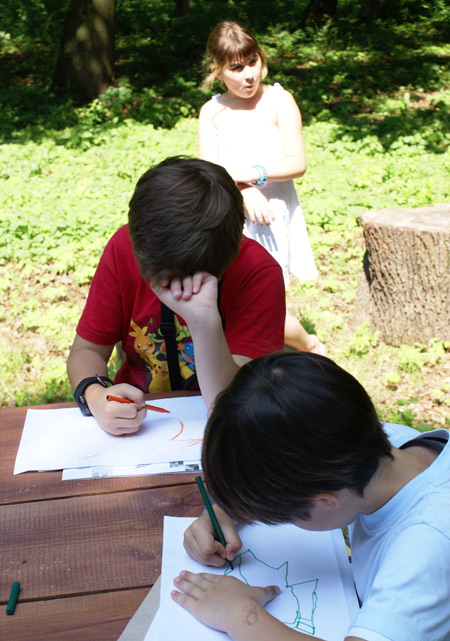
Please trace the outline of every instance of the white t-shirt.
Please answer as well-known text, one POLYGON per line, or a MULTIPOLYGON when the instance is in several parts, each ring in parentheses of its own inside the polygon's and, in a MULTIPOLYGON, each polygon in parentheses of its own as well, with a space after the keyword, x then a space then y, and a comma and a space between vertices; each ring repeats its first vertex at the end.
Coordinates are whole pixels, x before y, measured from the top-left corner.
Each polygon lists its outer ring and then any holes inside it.
POLYGON ((354 580, 362 605, 347 634, 370 641, 450 641, 450 456, 449 431, 442 429, 421 434, 411 428, 401 425, 385 424, 384 428, 393 446, 398 447, 413 439, 437 439, 437 446, 444 447, 434 462, 405 486, 386 504, 374 513, 359 516, 350 529, 354 580))

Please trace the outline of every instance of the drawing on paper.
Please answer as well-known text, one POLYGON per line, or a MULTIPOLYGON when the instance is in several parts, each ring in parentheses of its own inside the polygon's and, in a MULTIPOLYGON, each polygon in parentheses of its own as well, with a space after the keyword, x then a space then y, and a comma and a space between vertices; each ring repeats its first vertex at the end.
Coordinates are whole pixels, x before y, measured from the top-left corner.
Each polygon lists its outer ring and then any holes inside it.
POLYGON ((233 575, 238 577, 248 585, 267 585, 272 584, 287 588, 276 599, 285 599, 285 611, 290 613, 288 618, 282 622, 291 628, 314 635, 315 631, 314 617, 317 605, 317 589, 319 582, 318 578, 296 582, 289 576, 289 561, 284 562, 278 567, 273 566, 260 559, 249 549, 235 557, 233 561, 233 571, 230 567, 224 571, 224 575, 233 575))
POLYGON ((198 438, 179 438, 183 435, 184 425, 181 420, 177 419, 180 425, 180 429, 175 435, 170 438, 158 440, 153 442, 151 448, 155 453, 160 454, 170 455, 172 456, 179 453, 186 448, 195 446, 201 443, 203 439, 202 437, 198 438))

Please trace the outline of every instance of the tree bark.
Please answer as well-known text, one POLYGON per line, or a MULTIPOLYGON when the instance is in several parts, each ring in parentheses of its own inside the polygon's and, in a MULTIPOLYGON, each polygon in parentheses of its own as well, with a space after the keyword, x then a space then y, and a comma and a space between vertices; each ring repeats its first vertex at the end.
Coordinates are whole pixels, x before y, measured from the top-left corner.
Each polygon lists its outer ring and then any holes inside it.
POLYGON ((301 19, 301 27, 304 28, 313 24, 315 25, 319 25, 323 23, 327 17, 335 17, 337 10, 337 0, 310 0, 306 8, 305 9, 301 19))
POLYGON ((176 15, 181 17, 187 15, 191 12, 190 0, 175 0, 176 8, 176 15))
POLYGON ((361 19, 368 21, 372 21, 376 19, 385 17, 387 7, 389 3, 389 0, 367 0, 361 12, 361 19))
POLYGON ((56 91, 68 93, 77 101, 83 104, 89 102, 106 91, 113 81, 114 59, 114 34, 115 0, 69 0, 61 42, 59 56, 53 78, 53 87, 56 91))
POLYGON ((356 297, 353 325, 357 326, 364 322, 369 322, 372 331, 379 330, 382 341, 395 344, 404 343, 425 342, 434 337, 443 340, 450 340, 450 204, 435 205, 408 210, 396 209, 384 209, 365 212, 360 218, 365 239, 366 249, 356 297))

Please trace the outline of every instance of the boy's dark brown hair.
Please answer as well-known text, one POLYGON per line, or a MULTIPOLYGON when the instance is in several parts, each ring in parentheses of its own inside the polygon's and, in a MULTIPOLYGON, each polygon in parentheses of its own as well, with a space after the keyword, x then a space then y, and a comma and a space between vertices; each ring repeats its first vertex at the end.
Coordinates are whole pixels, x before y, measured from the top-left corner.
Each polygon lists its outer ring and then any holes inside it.
POLYGON ((223 167, 204 160, 177 156, 169 158, 143 174, 137 184, 129 206, 129 230, 133 248, 142 275, 147 281, 156 276, 161 278, 192 275, 195 271, 204 271, 219 277, 238 255, 243 234, 244 212, 242 196, 234 181, 223 167))
POLYGON ((256 359, 242 367, 230 384, 217 398, 205 431, 202 455, 202 464, 208 488, 216 502, 229 514, 241 523, 262 522, 272 524, 309 519, 313 497, 319 493, 349 489, 362 496, 382 457, 392 457, 390 444, 382 428, 371 399, 356 379, 328 358, 309 353, 285 352, 256 359))

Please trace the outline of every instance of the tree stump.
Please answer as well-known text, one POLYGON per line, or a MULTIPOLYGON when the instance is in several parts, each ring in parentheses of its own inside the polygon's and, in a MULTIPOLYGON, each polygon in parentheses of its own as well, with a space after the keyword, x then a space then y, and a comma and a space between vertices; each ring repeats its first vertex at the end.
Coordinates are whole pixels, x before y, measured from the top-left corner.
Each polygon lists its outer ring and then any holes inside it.
POLYGON ((353 325, 357 326, 368 321, 372 331, 379 330, 381 341, 394 344, 419 342, 423 343, 434 337, 443 340, 450 340, 450 204, 437 204, 415 209, 384 209, 365 212, 360 217, 366 248, 356 296, 353 325))

